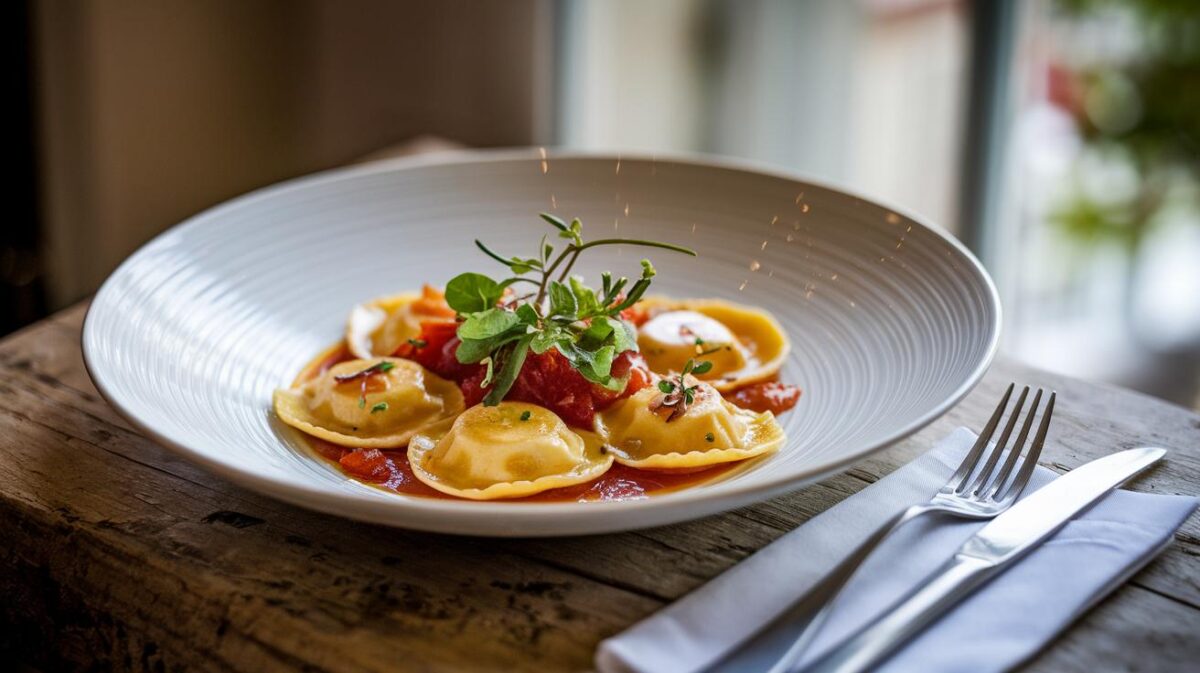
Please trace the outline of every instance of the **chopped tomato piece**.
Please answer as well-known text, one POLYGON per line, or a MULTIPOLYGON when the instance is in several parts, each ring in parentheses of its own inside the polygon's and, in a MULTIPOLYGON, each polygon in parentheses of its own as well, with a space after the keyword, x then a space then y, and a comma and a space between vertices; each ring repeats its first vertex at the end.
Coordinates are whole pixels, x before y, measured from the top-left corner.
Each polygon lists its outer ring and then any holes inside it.
MULTIPOLYGON (((616 378, 628 378, 625 388, 619 392, 608 390, 586 380, 561 353, 553 349, 542 354, 529 354, 506 399, 534 403, 552 410, 572 426, 590 428, 596 411, 603 409, 617 400, 633 394, 651 383, 651 375, 642 356, 634 351, 625 352, 615 357, 611 371, 616 378)), ((415 361, 436 374, 459 383, 467 406, 480 403, 488 391, 481 384, 487 370, 481 364, 460 364, 455 355, 460 342, 456 335, 458 323, 443 321, 423 321, 418 345, 407 343, 400 346, 394 355, 415 361)))
MULTIPOLYGON (((612 374, 619 378, 628 377, 624 390, 615 392, 589 382, 577 371, 561 353, 553 349, 542 354, 529 354, 506 399, 537 404, 553 411, 569 425, 586 428, 591 428, 595 413, 649 385, 650 374, 640 354, 630 351, 621 354, 613 361, 612 374)), ((488 390, 480 385, 485 373, 481 371, 461 383, 467 405, 480 402, 488 390)))
POLYGON ((480 369, 480 365, 459 363, 455 355, 460 341, 455 334, 459 323, 443 321, 422 321, 421 331, 416 344, 410 343, 402 344, 393 355, 415 361, 436 374, 453 381, 460 382, 480 369))
POLYGON ((797 386, 786 384, 776 381, 767 381, 744 386, 724 396, 731 402, 737 406, 757 412, 770 411, 777 415, 794 407, 801 396, 801 389, 797 386))
POLYGON ((448 306, 443 292, 427 284, 422 287, 421 297, 414 301, 411 306, 413 312, 420 315, 453 319, 456 315, 455 311, 448 306))

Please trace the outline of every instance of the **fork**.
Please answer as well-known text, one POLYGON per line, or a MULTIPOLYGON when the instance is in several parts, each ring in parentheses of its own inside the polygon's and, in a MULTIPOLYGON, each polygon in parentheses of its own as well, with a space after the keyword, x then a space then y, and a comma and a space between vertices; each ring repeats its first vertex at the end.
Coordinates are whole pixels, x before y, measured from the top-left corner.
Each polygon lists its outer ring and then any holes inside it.
POLYGON ((909 522, 928 513, 942 513, 957 517, 976 519, 991 519, 1011 507, 1027 485, 1039 458, 1049 426, 1057 394, 1051 391, 1034 440, 1023 459, 1021 455, 1042 399, 1043 391, 1038 388, 1020 431, 999 472, 993 478, 993 473, 1005 451, 1009 440, 1024 407, 1030 388, 1026 385, 1020 394, 999 438, 980 469, 976 472, 1014 391, 1015 384, 1010 384, 977 440, 946 484, 927 502, 911 506, 882 525, 848 557, 834 568, 822 585, 829 597, 791 647, 768 673, 787 673, 796 670, 796 664, 822 626, 841 590, 866 558, 889 534, 909 522), (1015 477, 1008 483, 1014 469, 1018 469, 1015 477))

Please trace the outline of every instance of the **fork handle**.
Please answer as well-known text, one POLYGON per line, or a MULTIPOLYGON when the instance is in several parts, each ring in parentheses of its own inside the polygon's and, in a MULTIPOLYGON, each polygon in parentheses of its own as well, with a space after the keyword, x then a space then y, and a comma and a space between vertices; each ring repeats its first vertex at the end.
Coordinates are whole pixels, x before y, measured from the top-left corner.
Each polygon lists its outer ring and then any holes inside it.
POLYGON ((893 532, 905 524, 927 513, 937 510, 926 503, 911 506, 897 514, 880 526, 848 556, 830 571, 819 587, 828 595, 822 607, 812 618, 793 644, 768 672, 771 673, 787 673, 794 670, 801 657, 818 632, 831 611, 834 602, 858 568, 878 545, 893 532))
POLYGON ((942 614, 964 596, 996 574, 999 570, 994 562, 960 553, 927 579, 923 584, 870 624, 803 669, 807 673, 857 673, 868 670, 942 614))

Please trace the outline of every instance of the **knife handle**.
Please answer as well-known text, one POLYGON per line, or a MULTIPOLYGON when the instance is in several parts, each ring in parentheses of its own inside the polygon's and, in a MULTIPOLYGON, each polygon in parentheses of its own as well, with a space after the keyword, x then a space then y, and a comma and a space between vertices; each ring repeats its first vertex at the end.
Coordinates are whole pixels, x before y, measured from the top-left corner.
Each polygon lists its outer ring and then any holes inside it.
POLYGON ((996 567, 992 562, 959 553, 938 571, 925 580, 919 587, 863 629, 802 670, 823 673, 847 673, 867 670, 938 617, 949 607, 993 575, 996 567))

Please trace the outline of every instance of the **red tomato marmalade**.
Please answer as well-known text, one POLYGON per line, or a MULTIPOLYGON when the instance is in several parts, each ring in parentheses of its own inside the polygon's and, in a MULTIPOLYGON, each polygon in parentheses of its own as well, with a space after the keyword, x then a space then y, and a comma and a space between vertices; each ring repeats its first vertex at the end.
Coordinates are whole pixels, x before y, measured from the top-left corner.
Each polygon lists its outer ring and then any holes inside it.
MULTIPOLYGON (((710 480, 736 468, 741 463, 727 463, 699 470, 671 472, 638 470, 615 463, 601 478, 591 482, 545 491, 529 496, 511 499, 516 502, 577 502, 641 499, 654 494, 668 492, 710 480)), ((461 499, 433 489, 416 478, 411 469, 405 450, 353 449, 345 448, 314 437, 307 437, 311 446, 319 455, 338 464, 343 472, 354 478, 400 494, 455 500, 461 499)))
POLYGON ((801 396, 801 389, 797 386, 774 381, 765 381, 744 386, 724 395, 727 400, 740 407, 761 413, 766 411, 770 411, 777 415, 794 407, 801 396))
MULTIPOLYGON (((586 381, 556 349, 542 354, 529 354, 506 399, 534 403, 554 411, 569 425, 590 429, 595 413, 651 384, 654 378, 641 355, 630 350, 615 358, 612 369, 616 377, 629 377, 624 391, 617 393, 586 381)), ((519 502, 602 501, 638 499, 708 481, 739 467, 743 463, 733 462, 697 469, 669 471, 640 470, 617 464, 597 480, 514 499, 519 502)), ((348 476, 400 494, 445 499, 460 499, 435 490, 414 477, 405 450, 351 449, 305 435, 315 452, 337 465, 348 476)), ((459 343, 456 321, 435 318, 421 323, 420 338, 400 346, 393 355, 413 360, 430 370, 461 385, 467 407, 479 403, 488 390, 480 385, 485 373, 482 365, 458 363, 455 353, 459 343)), ((793 408, 802 393, 799 387, 774 381, 746 385, 724 396, 739 407, 778 414, 793 408)), ((342 342, 323 353, 297 377, 296 384, 310 380, 337 364, 353 358, 342 342)), ((622 313, 622 317, 638 325, 648 317, 636 306, 622 313)), ((441 318, 437 304, 441 300, 426 293, 424 298, 430 305, 427 314, 441 318)))
MULTIPOLYGON (((633 394, 650 384, 652 377, 641 355, 630 350, 615 357, 611 373, 618 378, 629 376, 625 389, 618 393, 586 381, 561 353, 553 349, 541 354, 529 353, 518 375, 505 399, 537 404, 553 411, 569 425, 591 428, 595 413, 616 401, 633 394)), ((401 345, 393 355, 416 361, 442 377, 459 383, 467 406, 478 404, 489 390, 481 385, 487 371, 481 364, 460 364, 455 356, 459 341, 456 335, 457 323, 441 321, 424 321, 416 345, 409 343, 401 345)))

